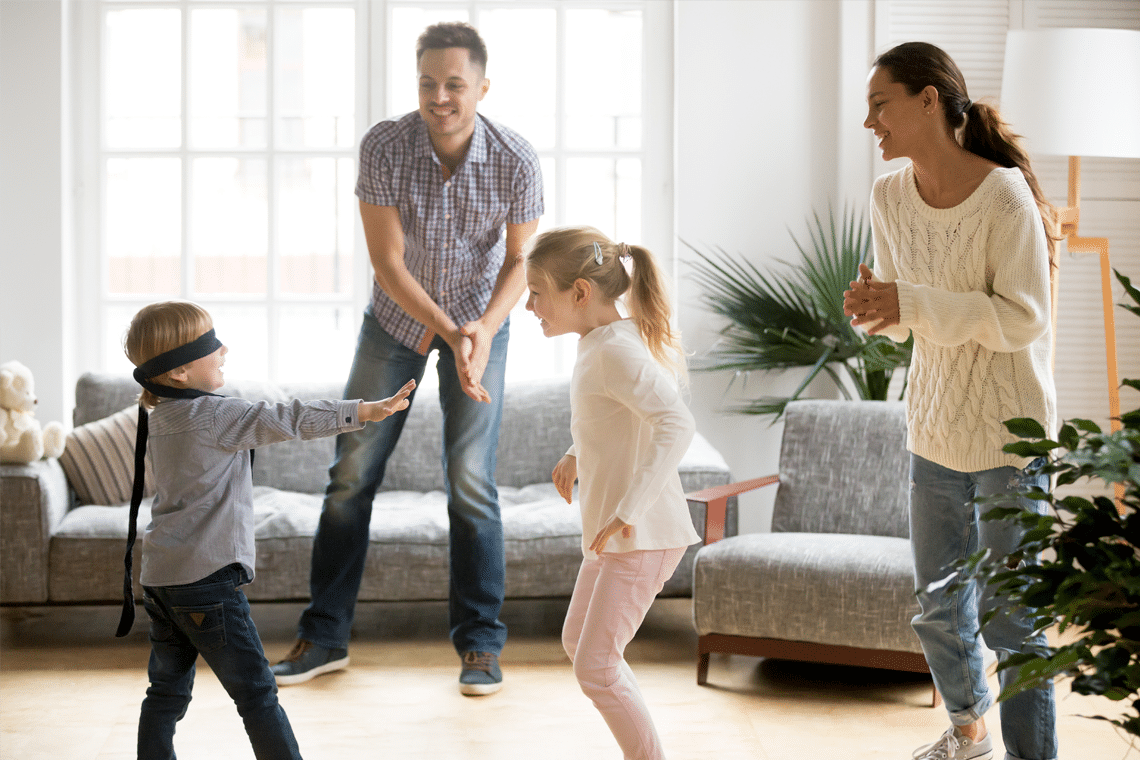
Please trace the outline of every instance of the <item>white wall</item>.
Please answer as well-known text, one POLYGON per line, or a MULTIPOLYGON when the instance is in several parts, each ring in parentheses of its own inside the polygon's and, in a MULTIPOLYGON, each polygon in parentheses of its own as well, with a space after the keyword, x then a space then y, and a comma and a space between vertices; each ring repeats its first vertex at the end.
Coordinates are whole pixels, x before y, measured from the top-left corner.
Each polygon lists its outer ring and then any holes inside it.
POLYGON ((67 4, 56 0, 0 0, 0 362, 17 359, 32 369, 40 402, 36 417, 42 421, 60 420, 69 426, 75 375, 71 362, 70 330, 64 328, 73 320, 71 270, 65 263, 68 257, 69 172, 64 148, 67 111, 63 96, 67 68, 63 29, 67 22, 67 4))
MULTIPOLYGON (((776 258, 795 260, 797 253, 788 231, 803 239, 809 213, 848 201, 865 207, 870 185, 870 143, 861 133, 863 87, 869 51, 869 3, 856 0, 681 0, 678 7, 676 63, 677 145, 677 228, 681 239, 699 248, 718 246, 762 265, 776 258), (855 196, 843 197, 840 188, 854 188, 855 196)), ((769 419, 722 412, 733 399, 724 395, 730 380, 728 373, 693 373, 691 405, 702 433, 726 456, 735 478, 742 479, 776 473, 782 424, 771 425, 769 419)), ((678 298, 682 333, 696 360, 714 343, 719 324, 698 302, 700 293, 685 276, 692 253, 682 244, 679 254, 678 298)), ((773 488, 741 502, 741 532, 768 531, 773 488)), ((782 395, 793 391, 800 377, 751 378, 747 395, 782 395)), ((825 397, 833 391, 823 384, 811 394, 825 397)))

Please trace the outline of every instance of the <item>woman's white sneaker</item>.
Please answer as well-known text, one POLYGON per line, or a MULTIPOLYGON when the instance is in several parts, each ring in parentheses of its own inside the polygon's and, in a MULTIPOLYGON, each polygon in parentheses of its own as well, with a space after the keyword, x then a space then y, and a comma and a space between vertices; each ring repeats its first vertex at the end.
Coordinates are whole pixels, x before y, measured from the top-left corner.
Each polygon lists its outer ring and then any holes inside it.
POLYGON ((963 734, 957 726, 951 726, 936 742, 922 747, 914 751, 912 756, 914 760, 990 760, 993 756, 992 735, 988 733, 980 740, 976 742, 963 734))

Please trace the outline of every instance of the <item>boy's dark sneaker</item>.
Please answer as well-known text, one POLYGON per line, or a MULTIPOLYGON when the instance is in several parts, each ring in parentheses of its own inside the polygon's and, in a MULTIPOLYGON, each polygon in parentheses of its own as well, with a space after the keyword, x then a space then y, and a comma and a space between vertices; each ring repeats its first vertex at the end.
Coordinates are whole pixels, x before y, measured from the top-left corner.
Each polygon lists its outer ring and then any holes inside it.
POLYGON ((282 660, 270 667, 278 685, 291 685, 305 682, 319 675, 347 667, 349 660, 346 648, 337 648, 329 649, 304 639, 298 639, 289 654, 282 660))
POLYGON ((468 696, 475 696, 488 695, 499 691, 502 686, 502 676, 498 661, 498 655, 486 652, 469 651, 462 654, 462 668, 459 680, 459 688, 461 693, 468 696))

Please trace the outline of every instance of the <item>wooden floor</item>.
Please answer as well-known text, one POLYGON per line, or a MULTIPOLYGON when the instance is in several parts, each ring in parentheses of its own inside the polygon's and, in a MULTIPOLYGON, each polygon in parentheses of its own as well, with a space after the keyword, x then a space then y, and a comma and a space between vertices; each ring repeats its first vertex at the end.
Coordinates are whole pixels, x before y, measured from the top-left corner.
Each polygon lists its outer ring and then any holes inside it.
MULTIPOLYGON (((446 610, 443 604, 360 605, 348 670, 281 690, 281 700, 297 734, 303 755, 311 760, 393 759, 551 760, 620 759, 620 754, 601 718, 577 688, 558 638, 566 601, 508 602, 503 617, 512 634, 502 658, 505 686, 498 695, 464 698, 457 691, 458 660, 446 637, 446 610)), ((930 708, 930 680, 917 675, 719 655, 713 657, 708 686, 695 685, 695 643, 688 600, 659 600, 627 653, 671 759, 759 760, 904 759, 919 745, 935 740, 948 723, 942 708, 930 708)), ((75 607, 46 610, 4 610, 0 649, 0 759, 121 760, 133 758, 138 711, 146 685, 148 646, 143 622, 123 641, 111 638, 118 615, 114 608, 75 607)), ((193 702, 177 733, 176 746, 180 760, 247 760, 253 756, 232 703, 204 664, 199 670, 193 702)), ((1113 760, 1140 755, 1106 723, 1078 717, 1083 714, 1119 714, 1115 702, 1072 695, 1064 683, 1058 689, 1062 759, 1113 760)), ((254 616, 272 661, 289 649, 300 605, 254 605, 254 616)), ((995 709, 989 726, 1000 733, 995 709)))

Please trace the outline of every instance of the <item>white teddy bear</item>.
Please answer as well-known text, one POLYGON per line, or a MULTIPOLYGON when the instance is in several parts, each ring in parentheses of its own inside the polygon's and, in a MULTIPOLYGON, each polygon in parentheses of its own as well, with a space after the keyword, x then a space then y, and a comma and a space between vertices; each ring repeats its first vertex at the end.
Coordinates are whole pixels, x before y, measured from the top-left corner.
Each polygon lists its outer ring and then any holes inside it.
POLYGON ((41 423, 34 418, 34 410, 37 403, 31 370, 18 361, 10 361, 0 365, 0 463, 29 463, 44 457, 58 457, 64 451, 65 435, 61 422, 51 422, 41 428, 41 423))

